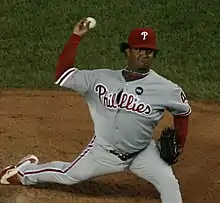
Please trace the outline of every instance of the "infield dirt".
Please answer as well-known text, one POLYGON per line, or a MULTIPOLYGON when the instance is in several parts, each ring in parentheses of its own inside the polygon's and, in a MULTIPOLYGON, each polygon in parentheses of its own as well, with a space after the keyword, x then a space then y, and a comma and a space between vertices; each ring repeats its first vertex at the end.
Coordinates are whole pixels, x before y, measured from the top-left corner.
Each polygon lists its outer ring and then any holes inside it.
MULTIPOLYGON (((57 160, 71 162, 84 148, 92 137, 93 133, 93 124, 86 104, 82 98, 71 92, 51 91, 29 91, 12 89, 14 90, 1 91, 0 102, 0 133, 1 137, 0 160, 0 168, 4 167, 10 164, 16 163, 19 159, 28 154, 33 154, 37 155, 42 163, 57 160)), ((191 116, 189 133, 184 152, 178 164, 174 167, 175 173, 179 180, 184 201, 184 203, 219 203, 220 199, 220 163, 219 159, 220 149, 220 125, 218 125, 220 120, 220 104, 202 103, 190 102, 193 112, 191 116)), ((125 203, 160 203, 159 195, 153 186, 147 182, 129 173, 120 173, 106 176, 72 186, 64 186, 52 185, 39 188, 35 188, 20 186, 0 186, 0 202, 21 203, 33 203, 37 202, 44 203, 48 202, 59 203, 77 202, 80 203, 88 202, 125 203)), ((172 122, 172 118, 169 114, 165 114, 165 116, 155 131, 155 138, 159 135, 161 129, 172 122)))

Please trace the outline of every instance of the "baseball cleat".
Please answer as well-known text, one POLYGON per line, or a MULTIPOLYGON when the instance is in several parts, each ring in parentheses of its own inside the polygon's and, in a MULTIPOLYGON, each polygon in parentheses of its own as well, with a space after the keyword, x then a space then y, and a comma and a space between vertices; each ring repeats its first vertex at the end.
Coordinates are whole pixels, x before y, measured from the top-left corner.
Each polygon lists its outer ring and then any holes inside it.
POLYGON ((25 165, 28 164, 33 163, 38 164, 39 163, 39 159, 34 155, 29 155, 25 157, 20 160, 16 165, 17 168, 21 168, 20 167, 25 165))
POLYGON ((12 166, 9 166, 3 169, 0 173, 0 184, 8 185, 12 184, 13 185, 21 184, 20 178, 18 174, 18 169, 14 166, 10 165, 12 166))
POLYGON ((11 165, 3 169, 0 173, 0 184, 8 185, 12 184, 13 185, 21 184, 21 178, 19 174, 19 168, 20 168, 28 164, 33 163, 38 164, 39 162, 38 158, 34 155, 28 155, 20 160, 15 166, 13 165, 11 165))

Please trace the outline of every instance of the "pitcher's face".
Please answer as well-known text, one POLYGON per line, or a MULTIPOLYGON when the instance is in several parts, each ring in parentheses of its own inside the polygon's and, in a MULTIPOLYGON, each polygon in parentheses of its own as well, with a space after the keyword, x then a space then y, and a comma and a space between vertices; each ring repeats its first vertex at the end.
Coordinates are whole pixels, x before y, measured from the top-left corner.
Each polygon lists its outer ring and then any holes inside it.
POLYGON ((145 49, 147 48, 141 49, 143 48, 135 49, 131 48, 133 49, 127 49, 126 52, 128 59, 128 68, 132 71, 139 72, 141 73, 148 72, 152 63, 154 56, 154 50, 150 49, 145 49))

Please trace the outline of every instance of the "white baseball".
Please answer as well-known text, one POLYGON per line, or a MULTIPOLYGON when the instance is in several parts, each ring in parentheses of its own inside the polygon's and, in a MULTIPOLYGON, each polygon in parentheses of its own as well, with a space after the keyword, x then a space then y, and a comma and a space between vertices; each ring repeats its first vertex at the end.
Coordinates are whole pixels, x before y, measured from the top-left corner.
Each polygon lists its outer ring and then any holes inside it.
POLYGON ((95 27, 96 25, 96 20, 95 19, 91 17, 87 17, 86 20, 90 22, 89 27, 91 29, 95 27))

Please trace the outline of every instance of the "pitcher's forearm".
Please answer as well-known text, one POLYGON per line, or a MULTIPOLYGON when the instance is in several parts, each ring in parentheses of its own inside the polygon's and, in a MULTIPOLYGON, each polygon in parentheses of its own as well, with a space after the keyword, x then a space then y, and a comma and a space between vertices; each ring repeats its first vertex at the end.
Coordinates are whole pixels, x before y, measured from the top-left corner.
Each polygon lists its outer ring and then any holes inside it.
POLYGON ((61 75, 70 68, 72 68, 74 65, 77 52, 77 49, 80 42, 81 38, 80 36, 73 33, 66 44, 65 44, 64 48, 59 57, 57 63, 56 67, 56 71, 55 80, 58 80, 61 75))

